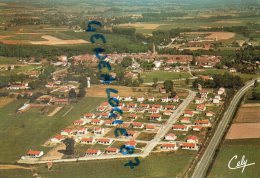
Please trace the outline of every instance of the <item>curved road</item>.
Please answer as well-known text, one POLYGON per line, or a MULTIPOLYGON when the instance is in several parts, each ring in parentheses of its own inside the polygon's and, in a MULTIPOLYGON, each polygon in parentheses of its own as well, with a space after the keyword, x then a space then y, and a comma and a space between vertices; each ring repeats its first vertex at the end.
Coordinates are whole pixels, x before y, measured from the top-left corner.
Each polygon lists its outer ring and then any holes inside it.
MULTIPOLYGON (((205 175, 212 160, 216 150, 226 130, 230 121, 232 119, 240 100, 246 92, 254 83, 255 79, 254 80, 247 82, 245 86, 238 91, 232 100, 230 104, 218 126, 209 144, 200 160, 197 164, 193 173, 192 178, 203 178, 205 175)), ((260 80, 260 78, 257 78, 257 80, 260 80)))

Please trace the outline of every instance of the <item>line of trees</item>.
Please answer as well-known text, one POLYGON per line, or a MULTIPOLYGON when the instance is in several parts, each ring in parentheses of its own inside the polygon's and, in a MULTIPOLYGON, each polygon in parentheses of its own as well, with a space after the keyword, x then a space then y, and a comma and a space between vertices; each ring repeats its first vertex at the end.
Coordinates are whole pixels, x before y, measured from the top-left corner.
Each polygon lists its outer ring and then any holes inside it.
POLYGON ((204 87, 207 88, 217 88, 221 87, 237 89, 243 86, 244 84, 240 76, 235 75, 235 76, 228 73, 226 73, 222 75, 221 74, 213 75, 213 80, 204 80, 200 79, 200 78, 193 81, 193 87, 196 88, 197 88, 199 84, 204 87))

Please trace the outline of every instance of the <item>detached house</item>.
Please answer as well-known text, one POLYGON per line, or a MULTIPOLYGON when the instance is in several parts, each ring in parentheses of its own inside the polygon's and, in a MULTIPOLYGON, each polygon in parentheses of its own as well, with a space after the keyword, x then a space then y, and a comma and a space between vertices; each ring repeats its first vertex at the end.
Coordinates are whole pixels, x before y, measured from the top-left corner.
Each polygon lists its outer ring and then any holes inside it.
POLYGON ((204 104, 200 104, 196 106, 196 110, 199 111, 205 111, 206 110, 206 106, 204 104))
POLYGON ((184 124, 188 124, 191 123, 190 118, 186 117, 183 118, 179 121, 184 124))
POLYGON ((140 107, 145 109, 149 109, 150 105, 149 104, 145 104, 144 103, 140 104, 140 107))
POLYGON ((57 135, 52 138, 51 139, 50 141, 54 143, 58 143, 62 141, 63 139, 64 141, 64 136, 63 136, 59 134, 57 135))
POLYGON ((66 129, 61 131, 61 135, 66 136, 72 135, 74 131, 71 129, 66 129))
POLYGON ((139 128, 140 129, 144 128, 144 124, 140 122, 133 122, 132 124, 134 129, 135 128, 139 128))
POLYGON ((168 133, 170 134, 165 135, 164 139, 168 141, 173 141, 178 137, 174 134, 172 133, 168 133))
POLYGON ((150 110, 149 108, 148 113, 159 113, 159 110, 155 108, 151 109, 150 110))
POLYGON ((194 131, 200 131, 204 128, 202 126, 196 125, 198 126, 193 126, 192 129, 194 131))
POLYGON ((72 123, 77 126, 82 126, 86 124, 86 121, 82 120, 76 120, 72 123))
POLYGON ((148 97, 148 101, 153 102, 155 101, 155 97, 148 97))
POLYGON ((92 119, 90 123, 93 125, 101 125, 105 122, 103 120, 97 119, 92 119))
POLYGON ((161 147, 162 150, 177 150, 178 148, 176 144, 174 143, 164 143, 166 144, 162 144, 161 147))
POLYGON ((137 119, 137 115, 135 114, 131 114, 130 113, 129 118, 134 120, 137 119))
POLYGON ((187 143, 183 142, 181 145, 182 150, 183 149, 190 150, 198 150, 198 146, 194 143, 187 143))
POLYGON ((97 141, 97 143, 105 145, 110 145, 112 142, 112 140, 108 138, 99 138, 97 141))
POLYGON ((115 154, 119 153, 119 149, 118 148, 114 148, 110 147, 105 149, 106 154, 115 154))
POLYGON ((181 131, 188 131, 189 127, 185 125, 173 125, 172 129, 174 130, 181 131))
POLYGON ((43 156, 44 152, 43 151, 31 150, 31 149, 27 152, 27 156, 33 158, 41 158, 39 157, 43 156))
POLYGON ((94 132, 93 130, 94 134, 100 135, 98 134, 104 134, 104 130, 105 132, 104 128, 97 127, 99 128, 94 128, 94 132))
POLYGON ((194 112, 192 111, 185 111, 184 113, 184 117, 193 117, 194 116, 194 112))
POLYGON ((153 113, 155 114, 151 114, 150 116, 150 120, 154 120, 161 121, 161 115, 159 114, 153 113))
POLYGON ((137 102, 142 102, 146 99, 144 97, 137 97, 137 102))
POLYGON ((146 127, 147 132, 148 131, 152 131, 155 130, 155 125, 151 124, 147 124, 146 127))
POLYGON ((173 105, 168 105, 164 106, 164 109, 167 110, 174 110, 175 108, 175 106, 173 105))
POLYGON ((190 143, 198 143, 199 141, 197 137, 193 135, 187 137, 187 142, 190 143))
POLYGON ((209 120, 205 119, 206 120, 201 120, 195 121, 195 123, 193 124, 205 127, 211 127, 211 122, 210 124, 209 120))
POLYGON ((179 102, 180 98, 179 100, 179 96, 176 95, 172 100, 174 102, 179 102))
POLYGON ((96 149, 88 149, 86 152, 86 156, 99 156, 101 153, 101 151, 96 149))
POLYGON ((97 116, 93 113, 87 113, 84 115, 84 119, 93 119, 97 116))
POLYGON ((162 99, 161 97, 161 102, 167 103, 171 101, 171 99, 167 97, 163 97, 162 99))
POLYGON ((82 144, 94 144, 96 140, 93 138, 82 138, 80 142, 82 144))
POLYGON ((206 117, 211 117, 215 116, 215 113, 211 111, 210 111, 206 113, 206 117))

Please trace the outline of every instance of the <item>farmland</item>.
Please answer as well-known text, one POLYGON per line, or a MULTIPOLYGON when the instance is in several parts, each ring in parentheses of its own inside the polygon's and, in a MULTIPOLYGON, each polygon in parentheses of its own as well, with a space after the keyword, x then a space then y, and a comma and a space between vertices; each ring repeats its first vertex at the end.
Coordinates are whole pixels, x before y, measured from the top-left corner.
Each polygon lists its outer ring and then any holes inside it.
MULTIPOLYGON (((47 171, 45 165, 40 165, 35 168, 32 172, 34 173, 36 172, 43 177, 55 177, 58 175, 65 178, 76 177, 83 177, 87 175, 90 177, 102 177, 106 178, 111 177, 122 177, 123 174, 125 178, 126 177, 161 177, 166 176, 171 177, 180 176, 183 174, 186 167, 191 160, 194 154, 192 153, 181 154, 181 155, 173 153, 162 153, 158 154, 153 154, 147 158, 144 159, 140 159, 140 165, 132 170, 128 167, 124 167, 124 164, 127 163, 128 159, 111 160, 82 162, 54 164, 52 171, 47 171), (115 171, 116 172, 118 176, 115 175, 115 171)), ((0 170, 0 174, 7 178, 11 177, 14 178, 24 175, 24 177, 32 174, 30 170, 22 170, 0 170), (17 173, 21 171, 21 174, 17 173)))
POLYGON ((144 72, 142 75, 143 79, 144 77, 144 82, 153 82, 154 77, 155 78, 158 78, 158 81, 167 80, 172 80, 184 78, 189 78, 192 76, 189 73, 185 72, 173 72, 157 71, 154 71, 150 72, 144 72))
POLYGON ((71 121, 80 116, 86 112, 89 112, 93 109, 100 103, 105 100, 102 98, 94 98, 88 97, 73 105, 73 109, 65 116, 64 115, 69 108, 65 107, 53 117, 49 117, 46 115, 40 115, 38 109, 33 109, 25 113, 20 114, 16 114, 16 110, 26 101, 22 100, 17 100, 5 106, 0 109, 0 115, 1 121, 0 125, 1 131, 0 131, 2 138, 1 140, 3 144, 0 148, 0 161, 6 163, 12 163, 16 161, 30 148, 38 149, 40 148, 47 152, 45 147, 39 146, 44 143, 48 139, 63 128, 68 125, 71 121), (19 147, 19 149, 15 148, 19 147))

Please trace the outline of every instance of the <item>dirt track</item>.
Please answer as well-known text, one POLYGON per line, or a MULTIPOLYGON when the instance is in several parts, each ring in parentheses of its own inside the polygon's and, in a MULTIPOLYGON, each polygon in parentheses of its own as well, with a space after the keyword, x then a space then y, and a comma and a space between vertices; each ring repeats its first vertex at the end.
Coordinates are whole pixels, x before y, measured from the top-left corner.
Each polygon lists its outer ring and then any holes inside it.
POLYGON ((27 169, 31 170, 34 168, 32 167, 27 167, 16 165, 0 165, 0 169, 27 169))

